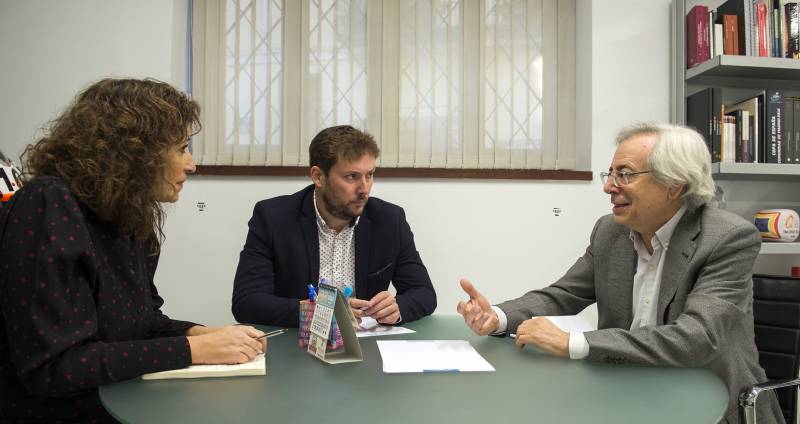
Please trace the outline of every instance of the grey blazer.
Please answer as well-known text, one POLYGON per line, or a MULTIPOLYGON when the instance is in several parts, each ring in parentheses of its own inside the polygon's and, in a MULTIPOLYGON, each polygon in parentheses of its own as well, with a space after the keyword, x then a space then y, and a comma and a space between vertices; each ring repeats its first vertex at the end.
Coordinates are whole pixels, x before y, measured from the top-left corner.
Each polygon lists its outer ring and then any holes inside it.
MULTIPOLYGON (((612 215, 604 216, 596 222, 587 251, 557 282, 546 288, 529 292, 519 298, 497 305, 507 314, 509 334, 525 320, 537 315, 574 315, 596 301, 598 312, 598 330, 584 333, 589 345, 589 361, 683 367, 707 367, 721 377, 731 393, 726 416, 728 422, 737 422, 737 396, 742 387, 766 380, 765 373, 759 365, 754 339, 752 307, 752 267, 759 252, 761 240, 754 226, 740 217, 729 212, 709 206, 687 211, 674 231, 666 254, 658 302, 657 325, 630 329, 633 317, 632 306, 632 290, 637 258, 628 228, 614 222, 612 215)), ((765 399, 759 399, 758 422, 783 422, 776 398, 771 394, 765 399)))

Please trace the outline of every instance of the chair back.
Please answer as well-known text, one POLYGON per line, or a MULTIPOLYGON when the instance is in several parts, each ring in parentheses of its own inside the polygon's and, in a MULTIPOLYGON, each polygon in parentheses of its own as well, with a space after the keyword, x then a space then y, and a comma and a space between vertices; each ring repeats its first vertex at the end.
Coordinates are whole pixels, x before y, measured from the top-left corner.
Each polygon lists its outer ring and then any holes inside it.
MULTIPOLYGON (((753 274, 754 301, 753 308, 756 346, 759 352, 759 361, 769 380, 797 378, 800 364, 800 278, 759 274, 753 274)), ((797 410, 798 399, 796 386, 775 390, 786 422, 799 424, 797 410)))

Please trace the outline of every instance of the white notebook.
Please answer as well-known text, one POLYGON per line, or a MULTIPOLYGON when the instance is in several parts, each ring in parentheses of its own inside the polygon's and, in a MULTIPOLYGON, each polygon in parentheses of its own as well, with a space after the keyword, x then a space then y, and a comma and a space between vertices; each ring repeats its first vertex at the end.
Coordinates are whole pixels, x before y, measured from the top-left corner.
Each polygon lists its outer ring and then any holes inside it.
POLYGON ((143 380, 171 379, 188 378, 218 377, 266 375, 265 354, 260 354, 250 362, 241 364, 227 365, 193 365, 185 368, 145 374, 141 376, 143 380))

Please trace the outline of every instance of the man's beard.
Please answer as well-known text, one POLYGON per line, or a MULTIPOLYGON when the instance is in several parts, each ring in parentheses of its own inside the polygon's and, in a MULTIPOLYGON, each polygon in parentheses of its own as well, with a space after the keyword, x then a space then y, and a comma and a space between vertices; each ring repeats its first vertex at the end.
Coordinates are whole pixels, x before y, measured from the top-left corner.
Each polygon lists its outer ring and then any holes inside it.
POLYGON ((338 219, 350 221, 360 216, 352 213, 348 208, 348 203, 338 204, 334 200, 327 189, 322 190, 322 199, 326 209, 333 216, 338 219))

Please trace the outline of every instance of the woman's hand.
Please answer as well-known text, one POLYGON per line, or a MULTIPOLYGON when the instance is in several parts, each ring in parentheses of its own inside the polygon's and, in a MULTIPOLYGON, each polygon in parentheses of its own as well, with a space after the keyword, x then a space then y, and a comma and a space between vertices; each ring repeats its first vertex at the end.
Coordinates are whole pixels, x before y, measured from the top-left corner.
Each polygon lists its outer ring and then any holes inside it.
POLYGON ((190 328, 187 334, 190 346, 193 364, 235 364, 248 362, 267 350, 267 337, 262 337, 265 333, 250 326, 236 325, 216 328, 209 328, 197 326, 190 328), (199 332, 202 334, 193 335, 199 332))
POLYGON ((221 329, 221 327, 208 327, 200 325, 196 325, 186 330, 186 336, 195 336, 205 334, 216 331, 221 329))

